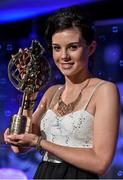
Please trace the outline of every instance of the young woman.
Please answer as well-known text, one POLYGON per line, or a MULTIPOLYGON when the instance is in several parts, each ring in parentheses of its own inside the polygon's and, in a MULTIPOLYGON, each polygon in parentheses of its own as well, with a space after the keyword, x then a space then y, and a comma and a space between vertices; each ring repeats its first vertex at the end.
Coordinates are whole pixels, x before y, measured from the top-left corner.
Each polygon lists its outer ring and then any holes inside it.
MULTIPOLYGON (((14 135, 10 135, 8 128, 5 132, 4 136, 7 143, 15 144, 11 147, 15 153, 20 152, 24 149, 16 146, 19 144, 28 146, 41 147, 44 151, 43 161, 39 165, 34 177, 36 179, 48 179, 52 178, 63 179, 71 178, 78 179, 85 179, 98 178, 98 175, 104 174, 112 161, 116 147, 119 121, 119 97, 117 89, 114 84, 95 77, 90 73, 88 68, 89 58, 94 52, 96 48, 96 42, 94 36, 94 30, 91 23, 89 21, 82 13, 79 7, 71 7, 69 8, 65 8, 58 11, 49 18, 46 33, 49 45, 52 49, 53 58, 56 65, 64 76, 65 80, 64 85, 56 85, 49 88, 44 95, 39 104, 35 112, 32 115, 32 110, 26 109, 24 113, 32 118, 32 131, 28 134, 14 135)), ((30 102, 36 98, 36 94, 30 94, 30 102)))

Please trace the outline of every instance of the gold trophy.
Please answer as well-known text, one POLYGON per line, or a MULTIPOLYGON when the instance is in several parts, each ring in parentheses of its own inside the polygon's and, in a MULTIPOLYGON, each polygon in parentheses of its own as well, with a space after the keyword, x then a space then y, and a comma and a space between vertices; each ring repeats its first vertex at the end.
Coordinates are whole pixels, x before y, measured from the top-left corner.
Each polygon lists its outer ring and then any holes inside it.
POLYGON ((23 96, 20 108, 19 109, 18 113, 13 115, 10 120, 10 134, 16 134, 29 133, 30 125, 32 120, 28 117, 23 115, 23 112, 25 108, 25 106, 30 108, 31 105, 33 108, 34 102, 35 101, 31 101, 32 104, 28 104, 30 103, 28 100, 29 94, 37 92, 44 87, 49 80, 50 74, 50 66, 47 60, 43 54, 44 54, 45 50, 41 44, 36 40, 32 40, 31 46, 30 47, 20 51, 12 57, 8 65, 8 73, 9 79, 15 88, 20 91, 23 92, 23 96))

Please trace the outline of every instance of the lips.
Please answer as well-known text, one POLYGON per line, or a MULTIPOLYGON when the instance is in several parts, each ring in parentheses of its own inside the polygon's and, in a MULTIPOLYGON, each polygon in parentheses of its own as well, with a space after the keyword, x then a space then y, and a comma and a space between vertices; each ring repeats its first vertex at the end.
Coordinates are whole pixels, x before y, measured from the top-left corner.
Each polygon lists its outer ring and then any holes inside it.
POLYGON ((69 69, 75 64, 73 63, 61 63, 61 67, 64 69, 69 69))

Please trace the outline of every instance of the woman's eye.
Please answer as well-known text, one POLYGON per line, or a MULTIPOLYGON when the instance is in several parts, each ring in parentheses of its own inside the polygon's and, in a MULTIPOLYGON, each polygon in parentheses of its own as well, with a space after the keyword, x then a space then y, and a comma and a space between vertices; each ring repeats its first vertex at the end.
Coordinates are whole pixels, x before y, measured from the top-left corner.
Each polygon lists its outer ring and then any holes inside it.
POLYGON ((68 48, 73 51, 77 49, 78 47, 78 45, 72 45, 68 48))
POLYGON ((59 50, 60 52, 60 47, 58 46, 53 46, 52 49, 58 52, 59 50))

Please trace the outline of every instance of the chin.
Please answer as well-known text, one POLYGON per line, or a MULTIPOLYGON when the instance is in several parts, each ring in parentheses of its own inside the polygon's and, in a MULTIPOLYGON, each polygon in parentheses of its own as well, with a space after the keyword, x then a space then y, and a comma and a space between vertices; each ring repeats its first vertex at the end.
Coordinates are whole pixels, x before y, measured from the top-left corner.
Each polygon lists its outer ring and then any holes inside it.
POLYGON ((61 70, 61 73, 65 76, 71 76, 75 74, 71 71, 69 70, 61 70))
POLYGON ((63 75, 67 77, 71 77, 71 78, 77 75, 75 74, 77 73, 69 72, 62 72, 63 75))

